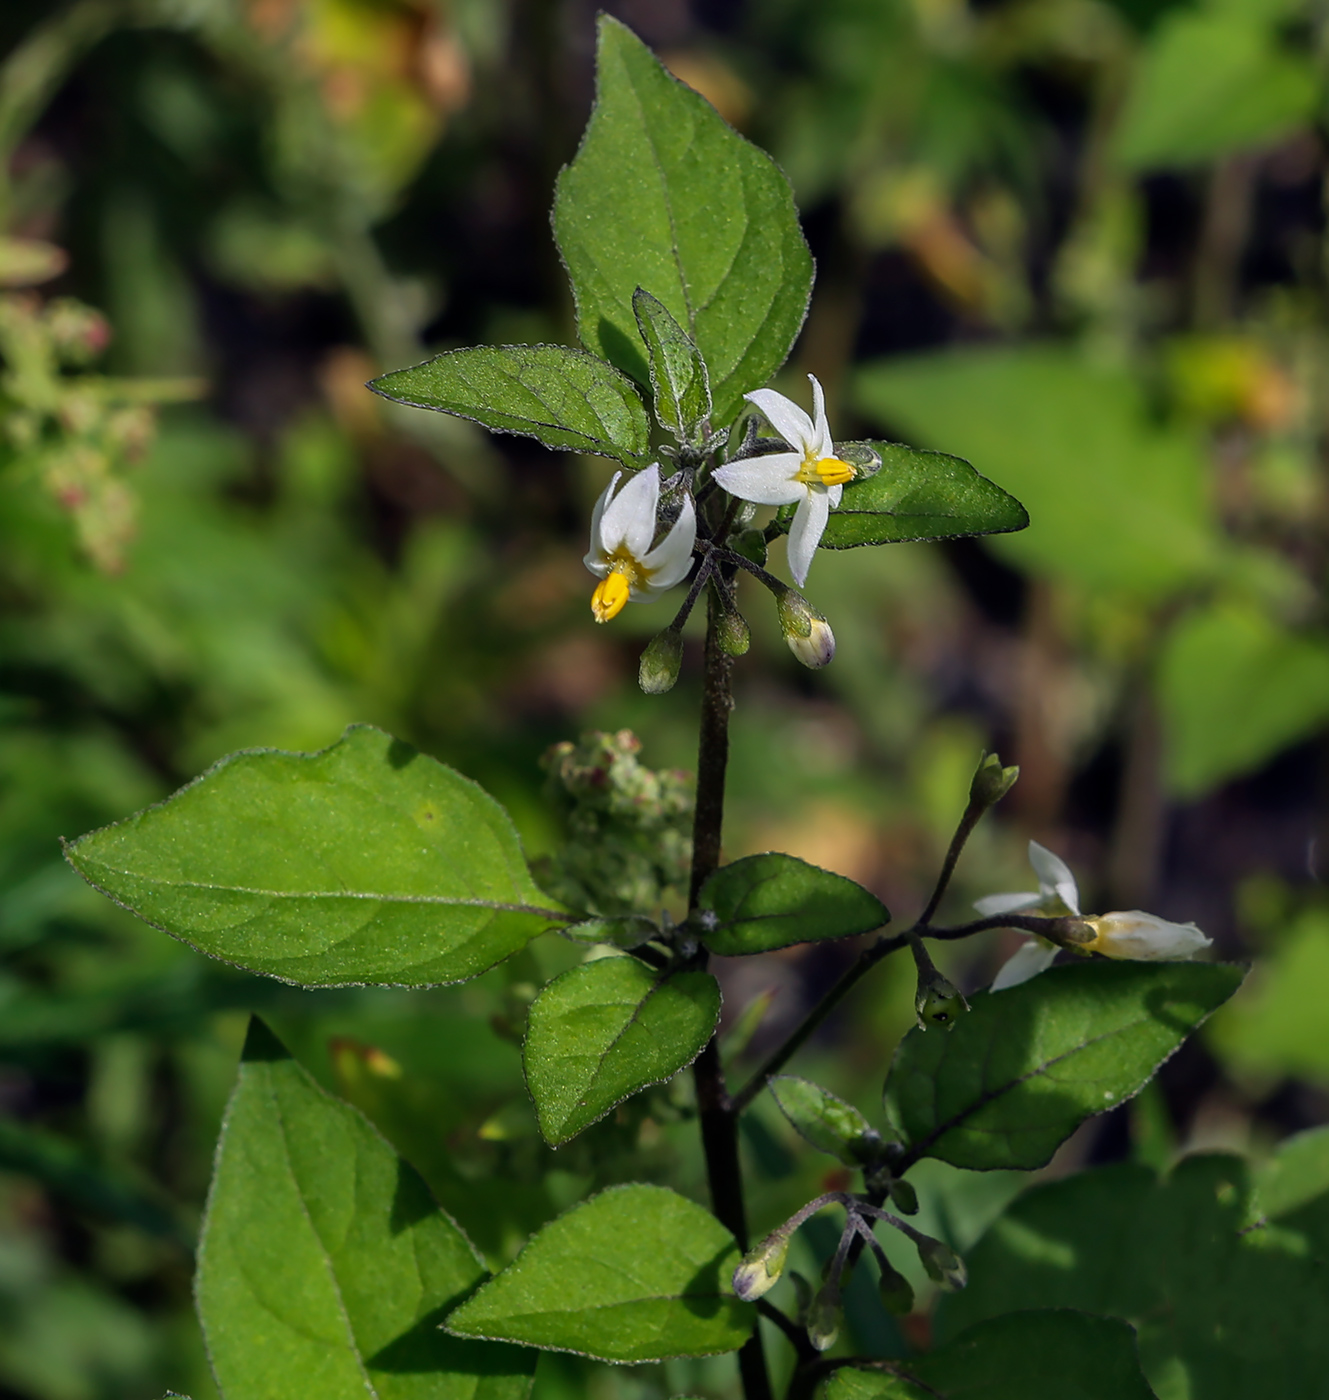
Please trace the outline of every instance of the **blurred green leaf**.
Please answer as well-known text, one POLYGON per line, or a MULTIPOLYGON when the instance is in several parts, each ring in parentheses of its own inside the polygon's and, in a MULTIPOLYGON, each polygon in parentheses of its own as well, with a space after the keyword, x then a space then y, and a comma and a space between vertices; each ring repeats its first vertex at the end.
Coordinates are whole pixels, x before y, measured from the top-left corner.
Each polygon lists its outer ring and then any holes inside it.
POLYGON ((864 481, 846 486, 840 506, 831 512, 821 546, 836 549, 915 540, 938 539, 1016 531, 1026 528, 1030 518, 1020 503, 961 459, 936 452, 921 451, 894 443, 875 441, 868 444, 881 458, 881 470, 864 481))
POLYGON ((851 880, 787 854, 767 853, 741 858, 713 872, 698 895, 701 941, 714 953, 731 956, 760 953, 803 942, 847 937, 872 931, 888 922, 891 915, 879 899, 851 880))
POLYGON ((1329 717, 1329 639, 1293 633, 1253 609, 1226 603, 1193 611, 1169 632, 1159 663, 1157 685, 1168 741, 1166 760, 1169 785, 1178 796, 1193 798, 1233 777, 1256 769, 1284 748, 1313 734, 1329 717))
POLYGON ((1238 1073, 1276 1076, 1295 1075, 1329 1083, 1329 1037, 1325 1033, 1324 1008, 1316 989, 1329 986, 1329 911, 1311 907, 1294 920, 1255 967, 1245 986, 1206 1028, 1206 1041, 1238 1073))
POLYGON ((639 287, 633 295, 633 307, 639 329, 649 354, 649 370, 656 414, 662 424, 682 442, 699 443, 699 426, 710 417, 711 398, 706 365, 692 340, 660 301, 639 287))
POLYGON ((891 1363, 897 1374, 841 1369, 826 1388, 826 1400, 949 1400, 1137 1400, 1155 1400, 1141 1370, 1133 1329, 1119 1321, 1060 1308, 1037 1311, 1016 1312, 978 1324, 951 1343, 905 1362, 891 1363))
POLYGON ((994 550, 1017 566, 1144 600, 1164 596, 1217 569, 1220 557, 1207 502, 1203 461, 1197 439, 1189 433, 1152 422, 1138 384, 1125 372, 1094 367, 1062 349, 1039 346, 1014 349, 969 349, 870 363, 853 380, 854 403, 869 417, 922 443, 952 449, 997 479, 1025 505, 1031 528, 991 543, 994 550))
POLYGON ((1251 146, 1273 143, 1313 120, 1319 95, 1319 81, 1311 58, 1281 49, 1265 16, 1221 11, 1170 13, 1157 28, 1138 63, 1112 142, 1117 157, 1128 169, 1141 170, 1202 163, 1251 146))
POLYGON ((1329 1126, 1322 1126, 1295 1135, 1281 1142, 1275 1155, 1257 1170, 1256 1177, 1259 1205, 1268 1218, 1276 1219, 1292 1213, 1324 1197, 1329 1197, 1329 1126))
POLYGON ((817 1149, 836 1158, 846 1165, 856 1167, 872 1160, 881 1144, 881 1136, 856 1108, 816 1083, 796 1076, 778 1075, 769 1080, 767 1086, 779 1107, 796 1131, 817 1149))
POLYGON ((603 15, 599 23, 596 105, 577 156, 559 175, 553 215, 556 237, 573 285, 582 343, 648 387, 651 381, 632 302, 638 286, 657 298, 694 341, 708 368, 717 424, 723 426, 736 414, 743 393, 764 384, 786 358, 806 314, 813 269, 786 179, 767 155, 728 127, 707 101, 672 77, 646 47, 618 21, 603 15))
POLYGON ((416 366, 394 371, 373 380, 370 387, 382 396, 401 403, 466 417, 494 431, 533 436, 550 448, 595 453, 619 459, 632 466, 641 465, 649 444, 649 424, 643 402, 631 382, 603 360, 587 352, 554 345, 478 346, 447 352, 416 366))
POLYGON ((1329 1242, 1329 1198, 1322 1196, 1295 1209, 1262 1215, 1246 1163, 1234 1156, 1202 1155, 1185 1158, 1161 1181, 1145 1166, 1121 1164, 1094 1169, 1030 1189, 1014 1202, 968 1255, 969 1283, 964 1293, 945 1298, 937 1320, 942 1340, 991 1317, 1026 1308, 1068 1307, 1122 1318, 1136 1327, 1144 1372, 1160 1396, 1187 1395, 1193 1400, 1248 1400, 1252 1396, 1297 1396, 1318 1394, 1329 1363, 1329 1336, 1321 1324, 1329 1301, 1322 1261, 1329 1242))
POLYGON ((645 1085, 664 1081, 692 1062, 711 1036, 719 1016, 721 999, 717 980, 705 972, 684 972, 664 977, 633 957, 605 957, 575 967, 546 985, 531 1005, 523 1051, 523 1067, 544 1138, 555 1147, 569 1140, 645 1085))
POLYGON ((889 1118, 906 1136, 911 1156, 930 1156, 973 1170, 1039 1168, 1081 1122, 1132 1097, 1207 1015, 1234 993, 1244 976, 1242 968, 1216 964, 1095 962, 1055 967, 1020 985, 972 997, 970 1010, 947 1034, 910 1030, 896 1052, 884 1089, 889 1118))
POLYGON ((304 1393, 331 1400, 372 1394, 395 1400, 519 1400, 527 1394, 536 1356, 511 1347, 457 1341, 439 1327, 448 1309, 486 1276, 484 1266, 461 1231, 435 1204, 422 1180, 355 1110, 324 1093, 257 1018, 253 1019, 221 1139, 200 1250, 197 1297, 212 1363, 227 1396, 277 1400, 304 1393))
POLYGON ((338 743, 314 755, 257 750, 233 755, 159 806, 74 841, 68 848, 69 861, 91 884, 147 921, 222 960, 308 987, 370 982, 420 986, 467 979, 504 959, 557 917, 527 872, 515 831, 504 810, 474 783, 376 728, 354 725, 338 743))
POLYGON ((637 1362, 734 1351, 747 1339, 754 1321, 754 1308, 733 1296, 729 1280, 741 1257, 732 1237, 709 1212, 665 1187, 636 1184, 610 1188, 568 1211, 537 1234, 517 1259, 447 1318, 447 1327, 454 1335, 515 1341, 542 1348, 572 1351, 609 1361, 637 1362))

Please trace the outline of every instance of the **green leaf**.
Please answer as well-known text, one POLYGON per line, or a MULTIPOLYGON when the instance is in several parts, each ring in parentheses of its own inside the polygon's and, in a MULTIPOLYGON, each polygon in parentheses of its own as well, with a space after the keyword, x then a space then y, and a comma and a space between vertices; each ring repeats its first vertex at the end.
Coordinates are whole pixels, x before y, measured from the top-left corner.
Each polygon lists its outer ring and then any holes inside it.
POLYGON ((515 1341, 542 1348, 575 1352, 611 1362, 637 1362, 716 1354, 737 1349, 746 1341, 755 1320, 754 1308, 734 1297, 729 1282, 741 1255, 731 1235, 707 1211, 665 1187, 635 1184, 610 1188, 571 1209, 540 1231, 507 1267, 448 1318, 447 1329, 457 1335, 515 1341))
POLYGON ((1313 119, 1320 87, 1311 58, 1279 50, 1271 28, 1257 17, 1240 14, 1179 12, 1168 16, 1158 27, 1137 67, 1113 141, 1116 157, 1129 169, 1144 170, 1204 162, 1244 148, 1276 142, 1313 119))
POLYGON ((882 467, 871 478, 846 486, 840 506, 831 512, 821 543, 826 548, 841 549, 898 542, 937 539, 1019 531, 1029 526, 1029 516, 1017 500, 959 458, 875 440, 868 445, 881 457, 882 467))
POLYGON ((1168 635, 1158 670, 1158 694, 1168 737, 1167 778, 1176 795, 1193 799, 1228 779, 1256 769, 1287 746, 1313 734, 1329 715, 1329 639, 1293 633, 1252 608, 1222 604, 1197 611, 1180 622, 1168 635))
POLYGON ((936 1321, 941 1341, 985 1319, 1017 1309, 1066 1306, 1120 1318, 1136 1326, 1143 1370, 1158 1395, 1220 1400, 1319 1395, 1329 1366, 1329 1336, 1323 1324, 1329 1300, 1323 1261, 1329 1248, 1329 1195, 1270 1211, 1253 1190, 1249 1165, 1234 1156, 1211 1154, 1186 1157, 1162 1180, 1140 1164, 1113 1164, 1032 1188, 1016 1199, 968 1255, 969 1283, 964 1293, 945 1298, 936 1321))
POLYGON ((1276 1154, 1257 1171, 1256 1181, 1260 1206, 1269 1218, 1276 1219, 1288 1215, 1322 1198, 1329 1199, 1329 1126, 1322 1126, 1295 1135, 1281 1143, 1276 1154))
POLYGON ((841 938, 872 931, 888 922, 891 916, 881 901, 853 881, 786 854, 768 853, 741 858, 713 872, 698 896, 701 940, 710 951, 722 955, 752 954, 782 948, 796 943, 841 938))
POLYGON ((1079 1123, 1132 1097, 1209 1013, 1240 986, 1244 970, 1228 964, 1097 962, 1055 967, 1017 986, 971 998, 971 1010, 945 1035, 912 1030, 898 1047, 885 1087, 888 1115, 909 1141, 909 1157, 930 1156, 970 1170, 1040 1168, 1079 1123))
POLYGON ((553 217, 556 237, 573 286, 582 343, 648 387, 651 379, 632 303, 638 286, 654 296, 690 335, 708 368, 717 427, 733 419, 744 393, 762 385, 785 360, 805 317, 812 280, 812 264, 786 179, 769 157, 730 128, 705 99, 672 77, 645 46, 618 21, 602 15, 599 25, 596 105, 577 156, 559 175, 553 217))
POLYGON ((1063 1309, 1017 1312, 977 1325, 948 1345, 898 1364, 899 1375, 841 1369, 836 1373, 825 1391, 826 1400, 976 1400, 1155 1400, 1141 1370, 1133 1330, 1123 1322, 1063 1309))
POLYGON ((553 1147, 568 1141, 646 1085, 664 1081, 692 1062, 712 1035, 720 1013, 720 990, 715 978, 704 972, 686 972, 664 977, 633 957, 606 957, 574 967, 545 986, 531 1006, 523 1051, 523 1066, 543 1136, 553 1147))
POLYGON ((66 848, 69 861, 95 887, 158 928, 225 962, 310 987, 369 983, 422 986, 472 978, 524 945, 559 914, 530 879, 510 817, 481 788, 417 750, 370 726, 352 726, 338 743, 314 755, 257 749, 232 755, 163 803, 79 839, 66 848))
POLYGON ((553 345, 478 346, 448 352, 415 366, 386 374, 371 382, 372 390, 393 401, 468 418, 492 430, 534 437, 550 448, 596 453, 640 466, 649 447, 649 424, 644 406, 633 384, 604 360, 580 350, 553 345))
POLYGON ((959 350, 875 362, 864 367, 853 380, 854 403, 866 417, 925 446, 944 448, 978 464, 1025 505, 1031 521, 1029 529, 995 538, 989 547, 1019 568, 1132 598, 1163 597, 1217 572, 1227 557, 1219 543, 1208 495, 1206 459, 1196 433, 1159 424, 1139 384, 1127 373, 1085 363, 1061 346, 959 350))
POLYGON ((286 1400, 301 1394, 335 1400, 520 1400, 528 1394, 536 1356, 517 1348, 456 1340, 439 1328, 445 1313, 487 1275, 484 1266, 459 1228, 438 1209, 423 1182, 357 1111, 324 1093, 257 1018, 253 1020, 225 1120, 200 1248, 197 1296, 212 1365, 227 1400, 286 1400))
POLYGON ((698 445, 700 441, 699 429, 711 414, 711 397, 706 366, 692 340, 659 300, 639 286, 633 296, 634 315, 649 354, 649 371, 656 413, 661 423, 682 442, 698 445))
POLYGON ((797 1076, 779 1075, 768 1080, 768 1086, 777 1104, 796 1131, 817 1149, 834 1157, 847 1165, 857 1167, 876 1159, 882 1143, 881 1136, 856 1108, 819 1085, 797 1076))

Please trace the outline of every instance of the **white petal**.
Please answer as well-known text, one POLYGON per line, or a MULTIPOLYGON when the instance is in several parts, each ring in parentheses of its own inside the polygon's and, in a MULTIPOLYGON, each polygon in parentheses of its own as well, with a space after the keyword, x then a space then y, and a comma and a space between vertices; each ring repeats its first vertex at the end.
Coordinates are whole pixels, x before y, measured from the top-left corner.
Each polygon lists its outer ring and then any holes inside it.
POLYGON ((790 572, 801 588, 805 582, 812 558, 825 528, 830 506, 826 491, 805 489, 805 494, 796 511, 789 533, 786 553, 790 572))
MULTIPOLYGON (((808 377, 813 386, 814 412, 811 444, 815 458, 835 457, 834 447, 825 411, 823 390, 817 378, 809 373, 808 377)), ((831 504, 838 505, 838 499, 831 504)))
POLYGON ((761 411, 779 435, 799 452, 800 460, 814 441, 814 424, 804 411, 790 399, 771 389, 761 389, 743 396, 761 411))
POLYGON ((605 510, 601 522, 601 538, 605 552, 611 554, 622 547, 638 561, 650 548, 655 532, 659 490, 659 469, 656 463, 629 479, 605 510))
POLYGON ((1142 960, 1182 959, 1190 957, 1211 945, 1211 940, 1193 923, 1177 924, 1142 911, 1135 910, 1110 913, 1089 921, 1098 934, 1090 948, 1109 957, 1142 960))
POLYGON ((836 484, 826 489, 828 503, 831 508, 838 508, 840 504, 844 488, 842 484, 836 484))
POLYGON ((998 972, 991 985, 990 990, 996 992, 1018 985, 1046 970, 1052 963, 1058 951, 1057 946, 1036 937, 1028 940, 1011 956, 998 972))
POLYGON ((672 587, 686 576, 691 566, 693 549, 696 537, 695 509, 691 497, 686 497, 679 517, 663 541, 640 561, 643 568, 647 572, 646 591, 650 593, 660 592, 672 587))
POLYGON ((1001 893, 987 896, 975 901, 973 907, 985 917, 1015 912, 1036 907, 1040 902, 1042 897, 1040 893, 1001 893))
POLYGON ((602 522, 605 510, 613 495, 623 472, 618 470, 598 498, 593 509, 590 536, 590 550, 585 560, 588 568, 596 569, 593 560, 599 560, 603 551, 602 542, 602 522))
POLYGON ((795 454, 777 453, 725 464, 713 472, 714 479, 732 495, 758 504, 777 505, 792 504, 802 499, 808 488, 794 479, 803 459, 795 454))
POLYGON ((1067 865, 1055 854, 1032 839, 1029 843, 1029 860, 1039 880, 1043 896, 1054 896, 1060 899, 1073 914, 1079 914, 1078 888, 1073 874, 1067 865))

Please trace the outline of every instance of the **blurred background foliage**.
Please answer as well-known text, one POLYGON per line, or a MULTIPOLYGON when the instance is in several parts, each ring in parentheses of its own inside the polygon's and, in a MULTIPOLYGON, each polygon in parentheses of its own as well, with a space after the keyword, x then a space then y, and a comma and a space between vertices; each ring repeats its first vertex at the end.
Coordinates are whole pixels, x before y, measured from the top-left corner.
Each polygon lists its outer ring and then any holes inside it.
MULTIPOLYGON (((636 652, 665 617, 639 608, 596 630, 581 558, 589 506, 609 467, 376 401, 361 386, 375 372, 475 341, 571 341, 570 302, 546 221, 554 174, 571 155, 590 104, 594 4, 582 0, 12 0, 0 10, 0 1398, 12 1400, 151 1400, 165 1390, 214 1397, 189 1303, 190 1249, 247 1010, 262 1008, 309 1067, 368 1113, 419 1168, 493 1262, 594 1184, 643 1176, 704 1193, 686 1082, 650 1091, 557 1155, 541 1147, 521 1083, 517 1039, 535 985, 582 954, 553 939, 462 989, 303 993, 210 963, 103 902, 66 869, 58 842, 156 800, 237 746, 323 747, 352 720, 379 723, 485 783, 511 808, 535 856, 558 840, 538 760, 549 745, 591 729, 635 729, 651 767, 690 767, 697 656, 671 700, 635 691, 636 652)), ((983 746, 1022 766, 1021 782, 965 858, 955 900, 1030 884, 1022 850, 1033 835, 1073 862, 1090 910, 1138 906, 1201 923, 1227 957, 1255 959, 1246 987, 1141 1099, 1086 1127, 1049 1169, 1219 1145, 1265 1155, 1282 1136, 1329 1118, 1329 903, 1321 890, 1329 783, 1329 625, 1324 604, 1329 353, 1325 276, 1326 20, 1299 0, 625 0, 609 6, 740 129, 773 152, 794 182, 820 272, 811 314, 782 388, 819 374, 843 436, 881 435, 962 454, 1028 505, 1032 528, 997 540, 819 555, 809 594, 833 622, 841 649, 826 672, 800 671, 754 595, 754 650, 740 667, 728 854, 781 848, 864 881, 904 916, 920 907, 983 746)), ((875 1115, 886 1061, 910 1017, 911 973, 886 965, 800 1064, 875 1115)), ((853 950, 797 948, 723 968, 731 1059, 762 1049, 833 978, 853 950)), ((732 1361, 673 1363, 661 1375, 545 1356, 537 1400, 725 1393, 732 1361)), ((837 1182, 762 1104, 746 1125, 757 1229, 837 1182)), ((1024 1179, 923 1165, 924 1225, 967 1248, 1024 1179)), ((926 1312, 895 1325, 862 1280, 848 1300, 855 1344, 886 1355, 927 1340, 926 1312)), ((981 986, 1012 946, 999 941, 945 950, 955 980, 981 986)))

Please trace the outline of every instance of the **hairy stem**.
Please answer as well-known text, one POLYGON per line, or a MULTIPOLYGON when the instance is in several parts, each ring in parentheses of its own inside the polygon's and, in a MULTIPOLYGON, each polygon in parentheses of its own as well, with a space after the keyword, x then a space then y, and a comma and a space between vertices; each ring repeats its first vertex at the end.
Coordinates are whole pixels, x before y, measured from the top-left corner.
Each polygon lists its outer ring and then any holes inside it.
MULTIPOLYGON (((719 608, 713 592, 708 598, 708 624, 705 649, 689 906, 695 908, 699 891, 720 861, 731 694, 732 659, 720 648, 717 632, 719 608)), ((738 1115, 727 1089, 716 1036, 712 1038, 693 1065, 703 1149, 714 1215, 734 1236, 742 1250, 749 1246, 738 1143, 738 1115)), ((745 1400, 773 1400, 759 1328, 754 1326, 753 1334, 740 1350, 738 1360, 745 1400)))

